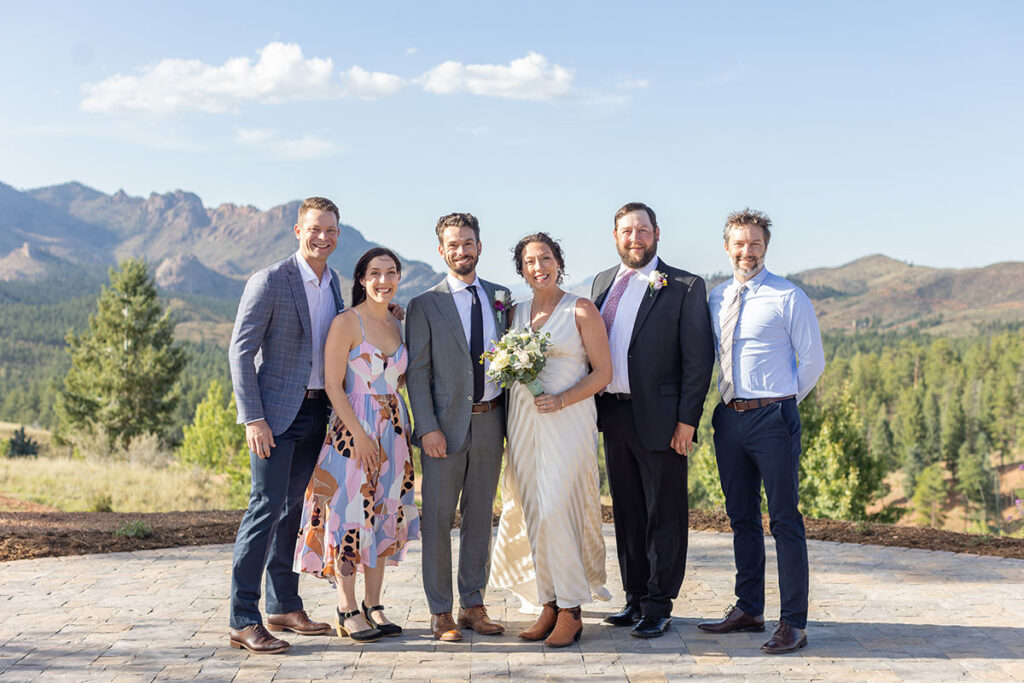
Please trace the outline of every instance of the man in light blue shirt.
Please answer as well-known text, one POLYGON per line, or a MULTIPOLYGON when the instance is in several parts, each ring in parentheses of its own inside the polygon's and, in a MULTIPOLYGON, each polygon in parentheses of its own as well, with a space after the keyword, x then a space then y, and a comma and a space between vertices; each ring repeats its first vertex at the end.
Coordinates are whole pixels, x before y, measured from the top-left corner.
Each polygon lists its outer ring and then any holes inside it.
POLYGON ((780 625, 761 651, 772 654, 792 652, 807 645, 808 566, 804 523, 798 508, 801 425, 797 403, 811 391, 826 365, 819 330, 812 302, 800 288, 764 268, 764 258, 770 238, 771 219, 761 212, 746 209, 729 215, 724 231, 725 249, 733 265, 734 278, 713 289, 708 298, 719 366, 719 388, 723 398, 712 416, 717 463, 734 538, 737 604, 719 621, 699 624, 699 628, 708 632, 763 631, 765 554, 760 504, 760 487, 763 480, 771 519, 770 530, 776 542, 781 604, 780 625))

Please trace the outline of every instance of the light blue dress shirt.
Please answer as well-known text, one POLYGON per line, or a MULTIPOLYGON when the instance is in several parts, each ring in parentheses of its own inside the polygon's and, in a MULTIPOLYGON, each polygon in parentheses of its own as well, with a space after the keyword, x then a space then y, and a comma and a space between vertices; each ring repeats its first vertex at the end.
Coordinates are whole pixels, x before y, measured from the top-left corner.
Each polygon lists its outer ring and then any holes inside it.
MULTIPOLYGON (((763 269, 748 281, 733 339, 733 377, 736 399, 766 398, 793 395, 800 401, 810 392, 824 370, 825 362, 819 327, 812 303, 807 295, 796 285, 763 269)), ((708 297, 717 354, 721 351, 721 323, 727 307, 741 283, 734 278, 715 287, 708 297)))

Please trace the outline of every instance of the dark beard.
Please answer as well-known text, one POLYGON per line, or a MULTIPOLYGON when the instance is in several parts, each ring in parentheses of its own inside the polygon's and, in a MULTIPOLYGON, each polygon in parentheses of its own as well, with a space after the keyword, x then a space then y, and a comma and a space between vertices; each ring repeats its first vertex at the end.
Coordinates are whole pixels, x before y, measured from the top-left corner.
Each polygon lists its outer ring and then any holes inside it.
POLYGON ((623 264, 632 269, 636 270, 644 267, 651 262, 656 254, 657 248, 657 241, 655 241, 649 249, 645 250, 639 258, 634 258, 628 250, 619 250, 619 254, 623 264))
POLYGON ((456 266, 449 262, 448 265, 451 270, 458 275, 465 276, 474 272, 477 264, 477 259, 474 257, 471 262, 462 264, 456 266))

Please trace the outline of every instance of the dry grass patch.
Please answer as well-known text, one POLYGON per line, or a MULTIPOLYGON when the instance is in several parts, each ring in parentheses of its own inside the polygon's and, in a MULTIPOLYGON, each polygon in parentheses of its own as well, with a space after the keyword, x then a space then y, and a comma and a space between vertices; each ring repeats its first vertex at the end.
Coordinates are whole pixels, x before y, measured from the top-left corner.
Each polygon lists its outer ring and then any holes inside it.
POLYGON ((53 507, 67 512, 78 511, 165 512, 172 511, 226 509, 238 506, 237 496, 232 498, 229 484, 224 477, 199 469, 188 469, 175 464, 161 468, 130 462, 103 460, 83 460, 64 457, 23 457, 14 459, 0 459, 0 494, 53 507))

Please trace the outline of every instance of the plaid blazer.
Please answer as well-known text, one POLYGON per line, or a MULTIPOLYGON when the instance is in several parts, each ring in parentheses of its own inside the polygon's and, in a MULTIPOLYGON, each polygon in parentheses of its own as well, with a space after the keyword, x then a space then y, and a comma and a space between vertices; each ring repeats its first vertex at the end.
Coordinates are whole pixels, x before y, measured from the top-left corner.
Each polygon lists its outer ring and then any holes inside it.
MULTIPOLYGON (((229 363, 238 412, 238 423, 246 423, 265 418, 274 436, 283 433, 293 422, 303 401, 312 363, 312 329, 304 286, 295 253, 288 258, 258 271, 247 281, 238 309, 229 350, 229 363)), ((338 314, 344 309, 337 273, 332 269, 331 285, 338 314)))

